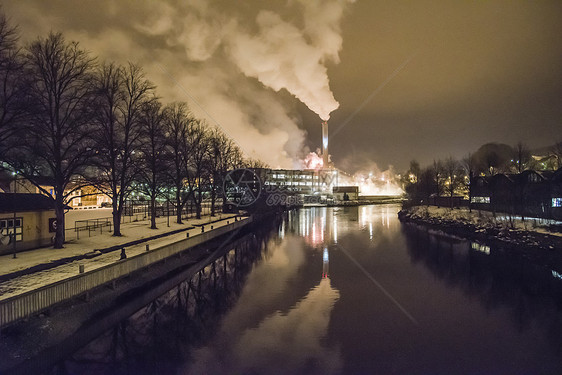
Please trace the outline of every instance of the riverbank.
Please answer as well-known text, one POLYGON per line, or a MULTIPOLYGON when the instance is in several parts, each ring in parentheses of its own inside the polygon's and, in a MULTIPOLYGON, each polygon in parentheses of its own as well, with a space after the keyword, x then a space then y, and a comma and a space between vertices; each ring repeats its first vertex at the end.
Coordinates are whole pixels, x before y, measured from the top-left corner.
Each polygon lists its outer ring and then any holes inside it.
POLYGON ((553 231, 553 229, 558 228, 560 223, 549 220, 534 218, 524 218, 498 213, 494 214, 488 211, 470 210, 466 208, 450 208, 430 206, 415 206, 401 210, 398 214, 400 221, 421 224, 435 230, 440 230, 449 234, 477 241, 491 243, 501 246, 515 246, 519 248, 548 250, 553 251, 562 250, 562 233, 553 231))
MULTIPOLYGON (((181 281, 187 279, 232 247, 239 236, 247 231, 243 229, 252 222, 252 218, 226 217, 222 221, 213 223, 205 222, 207 228, 204 232, 201 224, 188 236, 189 230, 160 239, 160 246, 156 246, 154 241, 150 242, 150 252, 146 251, 144 244, 136 249, 131 249, 130 255, 124 260, 119 259, 119 252, 102 255, 98 258, 108 258, 109 264, 97 268, 92 263, 88 266, 92 271, 81 274, 76 274, 57 282, 54 286, 95 273, 110 267, 120 267, 144 257, 154 257, 161 253, 161 261, 152 261, 148 266, 138 267, 124 275, 109 282, 109 288, 93 288, 80 298, 75 297, 61 301, 39 314, 35 313, 23 320, 4 328, 0 337, 0 372, 18 367, 20 373, 34 373, 56 357, 61 344, 76 346, 78 341, 84 344, 124 317, 128 316, 181 281), (59 347, 53 354, 49 351, 55 346, 59 347)), ((25 284, 32 289, 27 292, 20 288, 12 292, 12 297, 0 301, 1 305, 30 293, 37 293, 53 284, 33 288, 29 280, 25 284)), ((28 279, 41 280, 40 272, 27 275, 28 279)), ((65 274, 56 268, 46 272, 65 274)), ((21 278, 17 278, 7 283, 21 283, 21 278)), ((56 294, 74 289, 65 287, 56 294)), ((33 299, 43 301, 48 296, 33 299)), ((110 272, 112 276, 116 276, 117 272, 110 272)), ((192 224, 186 228, 195 228, 192 224)))
POLYGON ((85 294, 87 296, 92 290, 108 283, 113 284, 119 279, 173 256, 181 253, 193 246, 200 244, 236 229, 252 221, 251 218, 245 218, 228 214, 223 217, 192 219, 184 224, 178 224, 152 231, 139 223, 131 224, 126 229, 127 237, 114 237, 108 234, 85 238, 65 244, 65 249, 53 249, 45 248, 18 254, 18 259, 3 255, 1 269, 4 279, 0 284, 0 327, 3 328, 23 318, 35 315, 58 304, 85 294))

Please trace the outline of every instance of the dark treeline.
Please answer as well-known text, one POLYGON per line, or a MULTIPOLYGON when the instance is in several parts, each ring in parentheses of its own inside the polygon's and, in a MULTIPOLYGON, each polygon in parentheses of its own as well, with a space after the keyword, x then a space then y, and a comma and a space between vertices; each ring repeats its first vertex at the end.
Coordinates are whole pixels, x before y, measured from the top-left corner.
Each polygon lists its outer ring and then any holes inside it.
POLYGON ((141 67, 133 63, 122 65, 111 62, 100 61, 81 48, 77 42, 67 41, 61 33, 53 33, 39 38, 25 46, 19 45, 17 28, 9 23, 5 15, 0 13, 0 168, 27 180, 55 201, 57 225, 54 247, 61 248, 64 242, 64 209, 74 192, 87 185, 93 186, 112 200, 114 235, 121 235, 120 224, 126 202, 132 194, 143 194, 147 199, 152 215, 151 227, 156 228, 155 213, 157 199, 166 199, 174 205, 178 223, 182 222, 182 210, 188 201, 193 202, 200 218, 202 199, 210 199, 213 215, 217 199, 221 199, 220 188, 225 171, 240 167, 261 165, 259 161, 245 160, 239 146, 219 129, 208 125, 204 120, 194 117, 186 103, 176 102, 164 105, 157 96, 155 87, 146 77, 141 67), (46 190, 52 186, 53 194, 46 190))
POLYGON ((460 161, 450 156, 444 160, 436 160, 430 165, 422 168, 417 161, 411 160, 409 170, 404 174, 403 182, 407 196, 413 204, 428 203, 431 197, 450 197, 459 196, 468 198, 470 194, 470 181, 477 176, 492 176, 500 173, 511 174, 517 174, 529 170, 541 171, 546 170, 555 170, 562 167, 562 139, 549 149, 539 150, 540 156, 532 154, 529 148, 521 142, 512 147, 504 144, 491 143, 483 145, 475 152, 469 154, 460 161))

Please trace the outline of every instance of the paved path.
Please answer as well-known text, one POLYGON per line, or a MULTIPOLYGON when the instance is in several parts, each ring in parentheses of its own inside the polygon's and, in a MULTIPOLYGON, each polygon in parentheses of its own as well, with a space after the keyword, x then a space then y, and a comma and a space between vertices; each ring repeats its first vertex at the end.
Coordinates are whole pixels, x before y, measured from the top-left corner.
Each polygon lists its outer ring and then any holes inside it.
MULTIPOLYGON (((166 217, 157 219, 158 229, 151 230, 149 221, 142 221, 122 224, 123 237, 113 237, 110 232, 98 233, 90 237, 86 236, 68 241, 63 249, 44 248, 18 253, 16 260, 10 255, 0 255, 0 275, 3 275, 26 270, 39 265, 58 261, 62 259, 92 253, 96 250, 105 249, 138 240, 146 239, 158 235, 165 235, 160 238, 147 241, 126 248, 126 255, 129 257, 145 251, 147 243, 153 249, 178 241, 186 237, 186 230, 192 236, 201 233, 201 225, 205 225, 207 232, 212 224, 215 229, 233 220, 233 214, 224 214, 213 217, 204 217, 200 219, 188 219, 181 225, 172 222, 172 217, 168 228, 166 217), (174 234, 168 234, 178 230, 182 231, 174 234)), ((53 268, 20 276, 0 283, 0 300, 76 275, 79 271, 79 266, 83 265, 86 271, 98 268, 116 261, 120 259, 120 251, 114 251, 87 259, 81 259, 57 266, 53 268)))

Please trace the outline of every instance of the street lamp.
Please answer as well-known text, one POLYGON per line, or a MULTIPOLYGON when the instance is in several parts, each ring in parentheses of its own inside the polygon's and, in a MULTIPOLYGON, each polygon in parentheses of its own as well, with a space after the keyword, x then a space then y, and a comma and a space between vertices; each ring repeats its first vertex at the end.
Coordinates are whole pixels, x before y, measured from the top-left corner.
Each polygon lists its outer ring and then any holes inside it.
POLYGON ((16 227, 16 218, 17 214, 16 210, 17 198, 16 200, 17 186, 17 175, 15 171, 11 173, 14 177, 14 184, 13 201, 13 205, 14 211, 12 225, 12 230, 13 252, 13 259, 16 259, 17 257, 16 253, 17 249, 16 240, 17 242, 16 227))

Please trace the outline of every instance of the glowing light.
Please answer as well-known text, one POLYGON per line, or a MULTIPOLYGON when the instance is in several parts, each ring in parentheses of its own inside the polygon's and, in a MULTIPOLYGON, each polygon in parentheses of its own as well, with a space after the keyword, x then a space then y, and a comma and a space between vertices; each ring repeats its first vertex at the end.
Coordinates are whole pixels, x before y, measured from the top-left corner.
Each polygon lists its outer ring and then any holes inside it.
POLYGON ((305 158, 302 162, 302 165, 303 169, 311 169, 318 170, 322 168, 323 166, 323 159, 319 156, 317 152, 310 152, 305 158))
POLYGON ((487 255, 489 255, 491 250, 489 246, 484 245, 474 242, 471 243, 471 248, 474 250, 481 252, 487 255))
POLYGON ((359 194, 363 196, 375 196, 379 195, 394 196, 399 196, 404 193, 402 189, 396 181, 395 175, 389 170, 383 172, 375 171, 376 172, 371 171, 366 173, 360 172, 350 176, 340 173, 338 179, 338 186, 359 186, 359 194))
POLYGON ((337 243, 338 241, 338 234, 337 217, 335 216, 333 217, 334 233, 334 242, 337 243))

